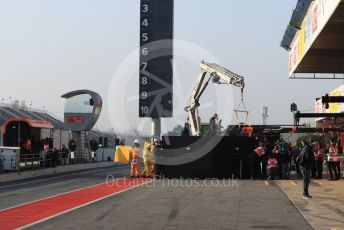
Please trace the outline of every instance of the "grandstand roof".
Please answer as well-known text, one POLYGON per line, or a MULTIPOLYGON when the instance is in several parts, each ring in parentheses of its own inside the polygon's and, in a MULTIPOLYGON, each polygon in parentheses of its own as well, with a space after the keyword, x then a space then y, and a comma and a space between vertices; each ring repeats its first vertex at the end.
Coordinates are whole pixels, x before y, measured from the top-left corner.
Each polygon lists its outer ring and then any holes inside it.
POLYGON ((283 38, 281 44, 282 47, 290 51, 289 56, 289 77, 296 73, 344 73, 344 0, 321 1, 303 0, 299 0, 283 38))
POLYGON ((4 125, 4 123, 8 120, 12 118, 16 118, 33 120, 46 121, 50 122, 54 127, 56 129, 62 130, 66 130, 66 125, 60 120, 51 115, 46 112, 42 112, 30 110, 19 108, 14 107, 10 105, 4 105, 0 106, 0 126, 4 125))
POLYGON ((54 128, 52 124, 48 121, 42 120, 36 120, 20 118, 9 118, 3 125, 3 133, 5 133, 8 125, 13 122, 23 122, 30 126, 30 127, 35 128, 44 128, 49 129, 54 128))
POLYGON ((285 48, 285 49, 289 50, 291 49, 291 45, 295 37, 296 33, 301 27, 304 19, 313 0, 298 0, 296 7, 294 10, 288 26, 287 27, 285 33, 281 42, 281 47, 285 48))
MULTIPOLYGON (((53 128, 59 130, 69 131, 68 127, 64 122, 52 115, 45 111, 42 111, 34 109, 30 109, 30 110, 23 108, 18 108, 14 106, 7 104, 2 104, 4 105, 0 105, 0 126, 3 126, 8 120, 15 119, 25 119, 35 121, 46 121, 52 124, 53 128)), ((89 133, 94 136, 98 137, 103 136, 110 136, 98 130, 91 130, 89 133)))

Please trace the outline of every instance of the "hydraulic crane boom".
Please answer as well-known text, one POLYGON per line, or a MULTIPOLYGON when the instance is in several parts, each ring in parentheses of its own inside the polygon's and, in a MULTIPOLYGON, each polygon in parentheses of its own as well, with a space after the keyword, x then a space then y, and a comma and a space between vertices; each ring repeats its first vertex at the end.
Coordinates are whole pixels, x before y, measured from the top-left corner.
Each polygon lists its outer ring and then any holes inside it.
POLYGON ((203 61, 200 64, 201 71, 200 76, 193 90, 192 94, 190 98, 190 105, 185 108, 188 113, 190 129, 192 136, 200 136, 200 122, 198 118, 198 108, 200 105, 199 100, 208 85, 211 79, 213 83, 220 84, 228 84, 236 86, 241 88, 242 93, 245 85, 244 77, 234 73, 225 68, 213 63, 210 63, 203 61), (207 73, 210 77, 205 81, 207 73))

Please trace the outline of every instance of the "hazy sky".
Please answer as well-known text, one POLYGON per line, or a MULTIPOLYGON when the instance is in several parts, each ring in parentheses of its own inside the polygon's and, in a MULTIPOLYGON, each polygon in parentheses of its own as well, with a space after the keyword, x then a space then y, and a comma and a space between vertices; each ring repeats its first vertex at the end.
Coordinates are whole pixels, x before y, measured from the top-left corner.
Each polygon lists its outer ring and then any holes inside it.
MULTIPOLYGON (((135 96, 138 85, 138 76, 129 73, 139 67, 134 64, 128 68, 128 75, 124 74, 120 80, 117 75, 112 82, 115 72, 121 67, 121 63, 139 46, 139 0, 0 0, 0 97, 9 101, 9 97, 33 101, 33 107, 40 108, 44 106, 59 117, 63 117, 64 101, 60 96, 68 91, 78 89, 90 89, 98 92, 104 99, 104 109, 97 127, 104 129, 111 128, 108 109, 110 104, 119 114, 124 112, 132 116, 128 129, 140 126, 137 118, 138 110, 135 98, 130 98, 127 107, 120 106, 115 99, 108 100, 108 94, 117 96, 116 92, 108 91, 113 88, 110 83, 125 87, 129 96, 135 96)), ((198 46, 208 52, 204 59, 212 56, 229 69, 244 76, 246 81, 245 98, 247 107, 250 112, 249 123, 259 124, 262 122, 261 113, 262 106, 269 106, 269 124, 281 124, 291 123, 290 104, 295 101, 301 110, 313 109, 315 98, 325 94, 340 85, 341 81, 331 81, 287 80, 288 53, 278 46, 297 0, 249 0, 245 1, 229 0, 175 0, 175 38, 189 42, 184 44, 193 44, 195 49, 198 46)), ((175 63, 176 81, 186 88, 178 92, 178 100, 175 112, 176 117, 165 122, 167 129, 184 120, 185 116, 182 107, 186 106, 190 91, 198 76, 199 70, 197 63, 201 57, 191 55, 186 61, 184 57, 177 57, 175 63)), ((210 88, 204 96, 205 111, 201 111, 202 121, 208 120, 213 110, 225 109, 227 113, 221 114, 226 124, 236 122, 230 119, 233 107, 239 103, 238 90, 232 87, 220 91, 215 87, 210 88), (220 98, 229 98, 233 101, 225 105, 220 98), (212 109, 211 101, 215 101, 216 109, 212 109), (214 92, 221 95, 214 96, 214 92)), ((116 114, 111 113, 111 119, 116 121, 116 114)), ((117 100, 127 100, 119 95, 117 100)), ((142 130, 147 132, 147 127, 142 125, 142 130)), ((125 127, 113 127, 120 130, 125 127)))

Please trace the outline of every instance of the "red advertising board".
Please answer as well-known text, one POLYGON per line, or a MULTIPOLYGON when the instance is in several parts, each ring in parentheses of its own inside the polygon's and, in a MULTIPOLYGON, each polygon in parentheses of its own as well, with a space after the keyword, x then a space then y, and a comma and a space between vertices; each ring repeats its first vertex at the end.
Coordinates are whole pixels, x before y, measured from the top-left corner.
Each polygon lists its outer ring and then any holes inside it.
POLYGON ((67 118, 67 122, 70 123, 84 123, 85 118, 83 117, 85 116, 70 116, 67 118))

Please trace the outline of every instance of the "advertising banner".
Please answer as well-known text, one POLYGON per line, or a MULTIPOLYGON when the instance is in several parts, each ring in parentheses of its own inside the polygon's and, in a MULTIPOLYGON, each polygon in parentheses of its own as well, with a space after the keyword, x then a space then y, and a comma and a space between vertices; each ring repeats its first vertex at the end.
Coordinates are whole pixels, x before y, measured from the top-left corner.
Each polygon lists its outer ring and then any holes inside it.
POLYGON ((301 28, 295 37, 291 47, 289 58, 289 66, 288 68, 289 72, 289 76, 291 76, 315 40, 319 35, 339 5, 342 0, 315 0, 311 5, 308 11, 304 20, 301 28))
POLYGON ((305 35, 305 28, 303 28, 305 27, 301 28, 300 32, 300 36, 298 38, 298 55, 299 59, 302 59, 304 55, 304 51, 305 35))

